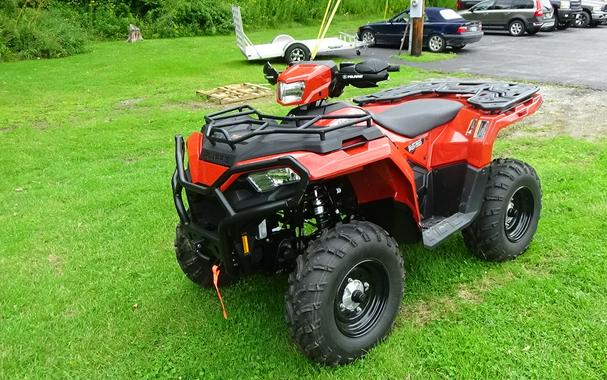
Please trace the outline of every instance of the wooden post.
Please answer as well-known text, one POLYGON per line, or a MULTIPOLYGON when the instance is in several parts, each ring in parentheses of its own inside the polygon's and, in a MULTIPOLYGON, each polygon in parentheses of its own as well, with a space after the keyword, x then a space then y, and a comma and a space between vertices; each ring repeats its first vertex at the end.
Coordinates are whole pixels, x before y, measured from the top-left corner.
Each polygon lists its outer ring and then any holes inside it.
POLYGON ((416 17, 412 19, 412 35, 411 56, 421 56, 422 52, 423 38, 423 18, 416 17))

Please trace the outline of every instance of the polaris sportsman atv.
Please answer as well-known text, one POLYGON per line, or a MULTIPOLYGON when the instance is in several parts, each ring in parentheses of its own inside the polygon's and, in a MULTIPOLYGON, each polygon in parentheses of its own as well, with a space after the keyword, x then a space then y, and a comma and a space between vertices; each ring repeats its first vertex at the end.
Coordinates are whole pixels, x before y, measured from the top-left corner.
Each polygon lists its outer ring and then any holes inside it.
POLYGON ((374 87, 399 68, 374 60, 361 63, 304 62, 290 66, 280 74, 267 64, 264 70, 266 78, 277 85, 277 101, 284 106, 296 106, 285 116, 271 116, 244 105, 206 115, 204 128, 188 137, 186 152, 182 136, 176 136, 176 169, 172 181, 174 200, 179 219, 175 241, 177 260, 186 276, 202 287, 226 283, 259 269, 291 271, 285 302, 288 331, 301 350, 313 360, 331 365, 351 362, 364 354, 389 333, 403 298, 404 272, 400 244, 419 242, 430 250, 461 230, 466 246, 480 259, 494 261, 510 260, 525 252, 532 240, 540 218, 541 198, 540 181, 533 167, 514 159, 492 159, 492 149, 499 130, 535 112, 543 102, 536 86, 500 83, 436 82, 399 87, 354 99, 355 105, 340 102, 330 103, 326 99, 339 96, 347 85, 363 88, 374 87))

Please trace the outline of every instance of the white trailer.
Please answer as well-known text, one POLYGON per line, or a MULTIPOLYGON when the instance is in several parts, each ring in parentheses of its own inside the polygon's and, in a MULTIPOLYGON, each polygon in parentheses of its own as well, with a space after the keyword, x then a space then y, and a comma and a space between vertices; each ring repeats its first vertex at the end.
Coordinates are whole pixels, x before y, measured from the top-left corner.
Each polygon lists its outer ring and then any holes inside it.
POLYGON ((360 55, 360 49, 366 47, 366 43, 359 41, 355 35, 344 33, 339 33, 339 37, 304 40, 297 40, 287 34, 282 34, 275 37, 271 43, 266 44, 254 45, 246 35, 244 31, 241 14, 239 6, 233 5, 232 9, 237 45, 247 60, 264 60, 278 58, 283 58, 287 63, 291 63, 310 60, 312 52, 318 44, 317 55, 330 55, 340 51, 356 49, 357 55, 360 55))

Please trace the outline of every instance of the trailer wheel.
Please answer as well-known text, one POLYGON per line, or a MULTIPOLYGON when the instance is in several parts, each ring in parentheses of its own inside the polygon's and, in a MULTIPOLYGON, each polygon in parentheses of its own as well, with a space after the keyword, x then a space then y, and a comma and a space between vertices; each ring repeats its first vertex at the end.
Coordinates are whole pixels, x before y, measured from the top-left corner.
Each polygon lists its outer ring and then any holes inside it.
POLYGON ((387 336, 393 324, 402 299, 404 275, 403 260, 396 242, 380 227, 369 222, 353 221, 346 224, 339 224, 334 228, 327 231, 310 244, 305 254, 297 257, 295 271, 289 275, 289 287, 285 298, 286 318, 290 335, 302 351, 312 360, 332 366, 348 363, 365 354, 372 347, 387 336))
POLYGON ((284 58, 288 64, 292 64, 304 61, 310 60, 311 53, 307 46, 303 44, 299 43, 294 43, 287 48, 284 58))

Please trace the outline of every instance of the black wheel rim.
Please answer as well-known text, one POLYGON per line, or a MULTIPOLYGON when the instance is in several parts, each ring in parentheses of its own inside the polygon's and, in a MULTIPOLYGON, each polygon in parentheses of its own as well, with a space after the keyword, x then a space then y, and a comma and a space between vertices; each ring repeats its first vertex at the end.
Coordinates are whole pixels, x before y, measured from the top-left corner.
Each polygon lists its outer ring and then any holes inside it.
POLYGON ((383 264, 375 260, 366 260, 355 265, 343 278, 335 296, 334 309, 335 322, 339 330, 346 336, 353 338, 365 335, 376 326, 381 317, 386 306, 389 294, 389 283, 387 271, 383 264))
POLYGON ((514 192, 507 205, 507 209, 504 221, 506 235, 509 240, 513 242, 517 242, 525 235, 528 230, 532 220, 534 211, 534 202, 533 195, 529 188, 525 187, 521 187, 514 192))
POLYGON ((291 51, 290 58, 291 62, 300 62, 304 60, 305 60, 305 55, 306 55, 303 49, 299 48, 296 48, 291 51))

